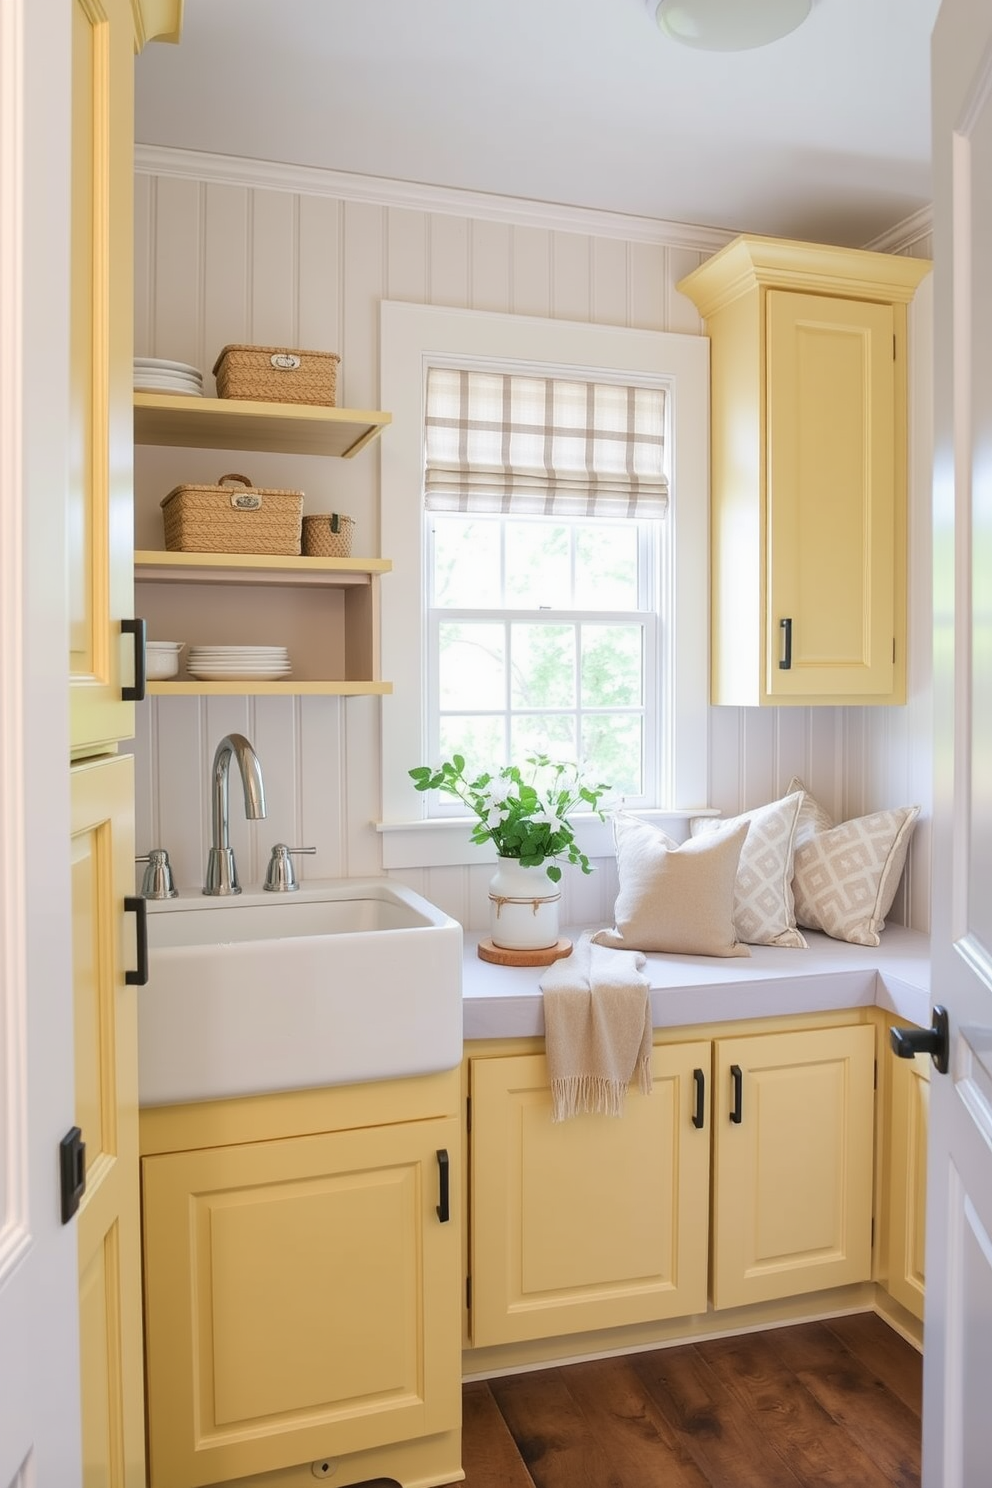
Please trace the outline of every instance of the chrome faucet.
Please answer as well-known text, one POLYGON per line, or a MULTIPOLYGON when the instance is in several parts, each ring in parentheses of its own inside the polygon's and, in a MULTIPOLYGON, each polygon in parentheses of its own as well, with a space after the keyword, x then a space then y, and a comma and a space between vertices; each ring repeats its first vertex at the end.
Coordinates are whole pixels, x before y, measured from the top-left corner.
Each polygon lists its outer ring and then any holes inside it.
POLYGON ((206 881, 203 890, 204 895, 232 895, 241 893, 229 833, 229 774, 232 755, 236 759, 243 783, 246 816, 249 820, 264 818, 266 813, 261 767, 252 745, 242 734, 232 733, 222 739, 216 748, 211 777, 212 845, 208 855, 206 881))

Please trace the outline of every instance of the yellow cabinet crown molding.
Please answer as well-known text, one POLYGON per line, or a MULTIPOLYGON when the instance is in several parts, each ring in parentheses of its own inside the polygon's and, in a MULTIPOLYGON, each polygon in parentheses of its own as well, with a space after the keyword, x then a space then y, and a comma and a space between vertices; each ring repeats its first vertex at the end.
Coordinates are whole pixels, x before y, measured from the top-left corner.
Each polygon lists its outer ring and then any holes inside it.
POLYGON ((139 53, 147 43, 153 40, 176 43, 180 40, 183 20, 184 0, 131 0, 134 21, 135 49, 139 53))

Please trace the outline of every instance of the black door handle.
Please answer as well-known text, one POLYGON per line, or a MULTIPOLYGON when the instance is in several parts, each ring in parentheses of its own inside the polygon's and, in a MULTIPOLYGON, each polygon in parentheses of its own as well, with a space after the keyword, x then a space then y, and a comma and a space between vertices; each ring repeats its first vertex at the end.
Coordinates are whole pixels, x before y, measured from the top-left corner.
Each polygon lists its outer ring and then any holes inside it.
POLYGON ((931 1029, 891 1028, 890 1033, 891 1046, 899 1058, 911 1059, 918 1053, 929 1053, 934 1066, 939 1073, 947 1073, 949 1066, 949 1021, 946 1009, 940 1005, 933 1007, 931 1029))
POLYGON ((447 1223, 450 1219, 449 1192, 449 1157, 446 1149, 437 1149, 436 1154, 439 1173, 439 1202, 435 1209, 440 1223, 447 1223))
POLYGON ((125 974, 125 984, 143 986, 147 984, 149 978, 148 963, 147 918, 147 902, 142 896, 125 896, 124 903, 125 912, 134 912, 136 916, 136 944, 138 965, 136 970, 127 970, 125 974))
POLYGON ((122 701, 144 701, 146 694, 146 621, 142 618, 134 618, 121 620, 122 633, 132 635, 134 642, 134 686, 123 686, 121 690, 122 701))
POLYGON ((65 1225, 77 1211, 86 1188, 86 1165, 85 1160, 86 1148, 79 1126, 73 1126, 60 1141, 59 1156, 61 1221, 65 1225))
POLYGON ((780 620, 780 628, 783 634, 783 655, 779 662, 779 668, 785 670, 791 669, 792 663, 792 621, 791 616, 780 620))
POLYGON ((742 1120, 742 1087, 743 1081, 742 1070, 739 1065, 735 1064, 730 1067, 730 1072, 733 1084, 733 1104, 730 1114, 730 1121, 735 1124, 740 1124, 742 1120))
POLYGON ((692 1072, 695 1085, 695 1107, 692 1122, 695 1128, 702 1129, 704 1125, 705 1107, 705 1077, 702 1069, 697 1068, 692 1072))

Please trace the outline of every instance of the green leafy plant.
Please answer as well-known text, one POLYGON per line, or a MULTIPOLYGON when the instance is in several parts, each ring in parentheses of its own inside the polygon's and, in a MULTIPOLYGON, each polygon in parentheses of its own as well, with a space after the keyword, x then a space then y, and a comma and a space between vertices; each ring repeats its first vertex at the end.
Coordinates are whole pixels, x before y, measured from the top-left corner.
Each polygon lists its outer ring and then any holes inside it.
POLYGON ((522 866, 546 866, 547 877, 557 883, 563 874, 558 859, 577 865, 585 875, 593 871, 587 856, 576 848, 573 831, 566 818, 572 809, 582 804, 601 820, 605 819, 598 802, 611 788, 603 783, 588 782, 574 764, 554 761, 544 754, 527 757, 528 779, 516 765, 505 766, 495 774, 484 772, 469 779, 464 758, 457 754, 437 767, 420 766, 408 771, 418 791, 438 790, 461 799, 477 817, 470 839, 477 844, 493 843, 499 856, 518 859, 522 866))

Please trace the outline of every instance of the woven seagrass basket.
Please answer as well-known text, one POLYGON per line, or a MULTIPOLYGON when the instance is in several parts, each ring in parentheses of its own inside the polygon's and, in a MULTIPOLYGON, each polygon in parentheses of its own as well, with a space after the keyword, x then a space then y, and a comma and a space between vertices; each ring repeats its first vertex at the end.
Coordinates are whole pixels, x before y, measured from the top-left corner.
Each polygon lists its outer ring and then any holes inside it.
POLYGON ((291 349, 273 346, 229 345, 223 348, 213 368, 218 396, 222 398, 335 406, 337 369, 340 358, 336 353, 291 349))
POLYGON ((304 555, 327 557, 347 557, 351 555, 354 526, 354 521, 351 517, 337 513, 322 513, 304 516, 302 524, 302 550, 304 555))
POLYGON ((255 488, 246 476, 228 473, 215 485, 184 484, 175 488, 162 501, 166 550, 226 553, 300 555, 303 491, 255 488))

